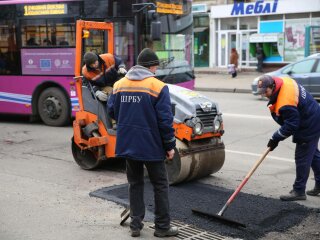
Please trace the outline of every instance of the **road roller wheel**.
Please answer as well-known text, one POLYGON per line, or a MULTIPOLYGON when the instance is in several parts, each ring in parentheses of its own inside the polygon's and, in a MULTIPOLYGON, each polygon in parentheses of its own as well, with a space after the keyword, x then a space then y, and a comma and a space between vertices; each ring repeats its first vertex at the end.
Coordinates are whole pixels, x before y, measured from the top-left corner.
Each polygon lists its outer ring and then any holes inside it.
POLYGON ((225 157, 224 144, 220 142, 219 144, 216 139, 212 139, 210 142, 204 143, 200 142, 194 145, 192 148, 183 142, 178 140, 176 142, 176 146, 175 153, 174 157, 172 161, 166 161, 166 166, 168 174, 169 184, 173 185, 178 183, 192 180, 207 176, 216 172, 220 170, 224 163, 225 157))
POLYGON ((74 138, 72 138, 72 152, 74 159, 81 168, 85 170, 92 170, 98 167, 101 163, 102 162, 98 160, 98 158, 92 151, 88 150, 81 150, 74 141, 74 138))

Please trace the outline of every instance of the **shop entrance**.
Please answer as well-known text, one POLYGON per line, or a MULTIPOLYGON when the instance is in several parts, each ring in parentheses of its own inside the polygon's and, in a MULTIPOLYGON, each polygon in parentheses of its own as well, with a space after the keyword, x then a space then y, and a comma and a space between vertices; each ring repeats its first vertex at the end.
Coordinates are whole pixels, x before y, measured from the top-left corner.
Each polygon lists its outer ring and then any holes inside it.
POLYGON ((234 48, 238 49, 239 43, 239 39, 236 32, 223 31, 219 33, 218 44, 218 65, 222 67, 226 67, 229 64, 230 58, 231 49, 234 48))
POLYGON ((243 31, 239 32, 231 31, 220 31, 218 38, 218 65, 221 67, 225 67, 229 64, 230 58, 231 49, 234 48, 236 49, 239 55, 239 67, 251 67, 256 65, 256 59, 250 52, 250 35, 256 33, 256 31, 243 31))
POLYGON ((256 31, 244 32, 244 31, 239 34, 240 42, 240 48, 238 52, 239 52, 239 66, 244 67, 251 67, 256 66, 257 62, 255 56, 252 54, 250 54, 250 35, 251 35, 257 32, 256 31))

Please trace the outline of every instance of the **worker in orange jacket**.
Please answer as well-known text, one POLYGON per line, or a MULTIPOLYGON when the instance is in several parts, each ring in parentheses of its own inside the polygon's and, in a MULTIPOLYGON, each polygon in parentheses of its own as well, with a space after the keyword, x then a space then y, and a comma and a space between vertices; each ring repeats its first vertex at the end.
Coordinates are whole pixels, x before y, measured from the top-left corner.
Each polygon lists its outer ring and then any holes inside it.
POLYGON ((89 80, 92 85, 93 85, 93 89, 97 98, 101 101, 107 101, 108 96, 112 91, 113 84, 118 80, 120 75, 125 75, 127 72, 124 64, 121 58, 117 57, 110 53, 106 53, 104 54, 98 55, 92 52, 87 52, 84 56, 84 65, 82 69, 82 74, 85 79, 89 80))
POLYGON ((319 105, 305 88, 294 80, 288 77, 273 77, 268 75, 264 75, 260 77, 258 84, 260 94, 269 98, 268 106, 274 120, 281 126, 272 136, 267 145, 272 152, 277 147, 279 142, 291 136, 294 143, 296 143, 295 155, 296 173, 296 178, 294 182, 293 187, 289 194, 280 196, 280 200, 288 201, 306 200, 306 193, 311 196, 316 196, 320 194, 320 152, 318 146, 320 135, 320 109, 319 105), (311 167, 314 173, 315 184, 314 188, 306 192, 306 185, 309 175, 311 167))

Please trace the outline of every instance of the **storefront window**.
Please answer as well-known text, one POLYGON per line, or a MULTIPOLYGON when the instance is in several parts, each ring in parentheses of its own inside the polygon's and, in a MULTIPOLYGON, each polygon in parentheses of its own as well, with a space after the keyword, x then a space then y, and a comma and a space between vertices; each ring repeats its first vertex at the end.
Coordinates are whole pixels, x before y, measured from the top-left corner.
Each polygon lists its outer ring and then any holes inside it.
POLYGON ((221 19, 221 29, 219 30, 236 30, 237 28, 237 18, 224 18, 226 19, 221 19))
POLYGON ((285 61, 289 62, 293 62, 304 58, 304 54, 305 34, 305 29, 310 23, 310 19, 296 19, 294 20, 286 20, 285 23, 285 49, 284 53, 285 57, 285 61))
POLYGON ((319 18, 320 16, 320 11, 318 12, 313 12, 312 14, 312 18, 319 18))
POLYGON ((194 19, 194 24, 193 22, 194 27, 209 27, 209 19, 208 15, 204 16, 194 16, 193 21, 194 19))
POLYGON ((240 20, 240 30, 248 30, 257 29, 257 18, 255 17, 241 17, 240 20))
POLYGON ((283 15, 264 15, 260 17, 261 22, 262 21, 275 20, 281 20, 283 19, 283 15))
POLYGON ((312 18, 311 23, 312 26, 320 26, 320 18, 312 18))
POLYGON ((294 19, 309 18, 310 16, 310 14, 308 13, 295 13, 293 14, 287 14, 285 15, 285 19, 294 19))

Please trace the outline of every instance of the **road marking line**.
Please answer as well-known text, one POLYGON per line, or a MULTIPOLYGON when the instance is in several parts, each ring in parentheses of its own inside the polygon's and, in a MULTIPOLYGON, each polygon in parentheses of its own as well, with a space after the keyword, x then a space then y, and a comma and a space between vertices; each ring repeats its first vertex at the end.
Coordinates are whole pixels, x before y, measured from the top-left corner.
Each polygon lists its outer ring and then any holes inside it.
MULTIPOLYGON (((231 153, 237 154, 248 155, 257 157, 261 157, 262 155, 263 154, 259 154, 247 152, 236 151, 230 150, 225 149, 227 150, 224 151, 231 153)), ((271 156, 267 156, 266 158, 282 161, 286 162, 295 163, 295 161, 293 159, 285 158, 271 156)))
POLYGON ((240 114, 224 113, 223 112, 222 116, 233 117, 247 118, 258 119, 266 119, 271 120, 273 119, 269 116, 262 116, 256 115, 240 114))

